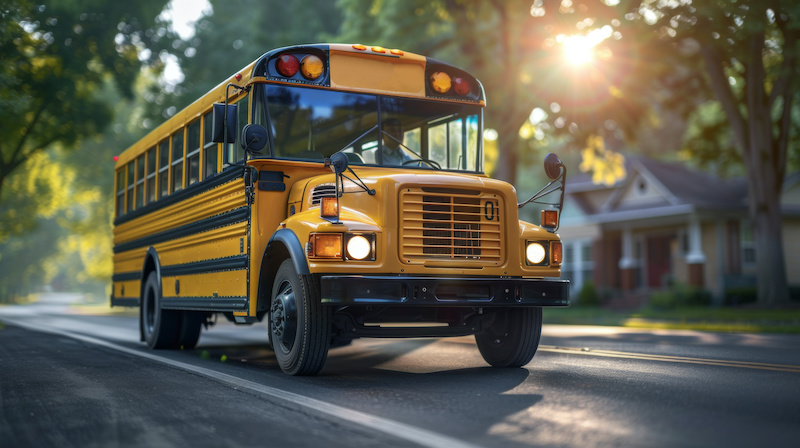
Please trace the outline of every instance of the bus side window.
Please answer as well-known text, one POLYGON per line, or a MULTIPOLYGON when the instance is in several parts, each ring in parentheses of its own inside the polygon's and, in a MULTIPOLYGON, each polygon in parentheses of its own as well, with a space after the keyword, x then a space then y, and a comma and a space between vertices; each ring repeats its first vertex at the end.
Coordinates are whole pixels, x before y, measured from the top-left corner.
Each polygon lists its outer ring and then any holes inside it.
POLYGON ((147 198, 146 203, 151 203, 155 201, 156 197, 156 170, 157 148, 155 145, 154 147, 148 150, 146 157, 147 161, 146 174, 146 190, 147 198))
POLYGON ((244 151, 240 144, 241 133, 244 126, 249 123, 248 102, 249 95, 245 95, 237 101, 237 111, 238 115, 237 119, 238 125, 236 133, 236 140, 233 144, 229 144, 227 151, 227 158, 226 163, 231 164, 240 161, 244 159, 244 151))
POLYGON ((118 217, 124 214, 125 186, 125 169, 121 169, 116 171, 117 180, 116 187, 116 216, 118 217))
POLYGON ((187 156, 186 154, 187 161, 186 165, 187 169, 187 186, 197 182, 200 180, 200 126, 201 123, 199 118, 187 126, 187 156))
POLYGON ((184 186, 183 166, 184 142, 183 128, 172 135, 172 152, 171 171, 172 185, 171 192, 176 192, 181 190, 184 186))
POLYGON ((203 179, 208 178, 214 175, 217 171, 218 156, 220 145, 212 141, 213 128, 212 127, 212 114, 208 111, 203 117, 203 152, 204 167, 203 179))
POLYGON ((135 161, 132 161, 127 164, 127 189, 126 208, 126 212, 129 212, 133 210, 134 198, 134 189, 135 161))
POLYGON ((144 186, 145 176, 144 178, 145 170, 145 157, 143 153, 136 160, 136 185, 135 189, 136 203, 135 208, 138 209, 142 207, 144 203, 144 186))
POLYGON ((169 141, 165 139, 159 145, 159 172, 158 176, 159 192, 158 198, 166 197, 169 193, 169 141))

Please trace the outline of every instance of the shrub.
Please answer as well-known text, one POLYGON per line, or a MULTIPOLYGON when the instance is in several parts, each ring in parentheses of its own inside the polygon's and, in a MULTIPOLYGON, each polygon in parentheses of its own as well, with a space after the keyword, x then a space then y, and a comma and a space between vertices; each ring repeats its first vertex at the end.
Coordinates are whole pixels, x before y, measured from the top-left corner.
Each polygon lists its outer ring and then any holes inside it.
POLYGON ((596 307, 600 305, 600 301, 599 296, 595 287, 592 281, 587 281, 583 283, 577 297, 579 306, 590 307, 596 307))
POLYGON ((675 284, 670 289, 663 291, 659 291, 652 294, 649 302, 652 307, 665 309, 669 309, 686 306, 693 306, 698 307, 709 306, 711 302, 711 293, 705 289, 681 284, 675 284))

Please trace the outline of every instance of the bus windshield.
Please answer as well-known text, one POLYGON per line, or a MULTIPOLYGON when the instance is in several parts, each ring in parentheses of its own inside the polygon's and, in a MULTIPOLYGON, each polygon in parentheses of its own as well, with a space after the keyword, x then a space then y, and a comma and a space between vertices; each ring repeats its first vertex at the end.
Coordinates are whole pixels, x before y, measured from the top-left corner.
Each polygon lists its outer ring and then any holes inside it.
POLYGON ((482 116, 480 106, 466 103, 441 102, 270 84, 258 85, 255 98, 254 121, 268 128, 271 135, 273 157, 297 160, 321 161, 342 150, 353 165, 385 166, 478 172, 482 171, 482 116))

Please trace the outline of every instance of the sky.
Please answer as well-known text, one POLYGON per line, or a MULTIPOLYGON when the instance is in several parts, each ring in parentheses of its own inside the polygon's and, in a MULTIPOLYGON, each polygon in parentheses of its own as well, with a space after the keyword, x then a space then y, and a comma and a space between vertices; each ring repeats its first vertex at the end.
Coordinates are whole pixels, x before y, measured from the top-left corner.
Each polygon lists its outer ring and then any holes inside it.
MULTIPOLYGON (((169 21, 172 23, 171 27, 182 39, 186 40, 194 36, 196 23, 202 16, 213 12, 211 5, 207 0, 171 0, 159 17, 163 20, 169 21)), ((183 81, 184 77, 177 60, 174 56, 169 56, 164 60, 165 66, 163 77, 168 90, 183 81)))

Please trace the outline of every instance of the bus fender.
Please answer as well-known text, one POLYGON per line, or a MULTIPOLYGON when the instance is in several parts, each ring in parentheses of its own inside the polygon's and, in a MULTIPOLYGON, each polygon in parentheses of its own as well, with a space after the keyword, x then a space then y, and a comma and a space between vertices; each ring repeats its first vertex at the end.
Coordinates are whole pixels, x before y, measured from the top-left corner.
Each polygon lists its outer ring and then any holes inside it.
POLYGON ((301 275, 309 275, 310 273, 303 246, 296 234, 290 229, 283 228, 276 231, 271 237, 263 254, 259 278, 258 293, 258 304, 257 308, 260 312, 268 310, 271 299, 272 283, 276 273, 281 263, 287 258, 291 259, 297 273, 301 275))
POLYGON ((296 234, 290 229, 283 228, 276 231, 270 239, 265 252, 265 259, 269 258, 271 249, 276 242, 281 242, 288 251, 294 265, 296 272, 300 275, 309 275, 310 273, 303 246, 296 234))
POLYGON ((140 341, 144 342, 145 338, 144 334, 142 310, 143 310, 142 304, 144 289, 144 285, 150 273, 154 271, 156 274, 158 284, 160 290, 162 284, 160 260, 157 252, 155 248, 151 246, 148 249, 145 256, 145 260, 143 265, 140 289, 140 304, 139 308, 140 316, 139 321, 140 341))

